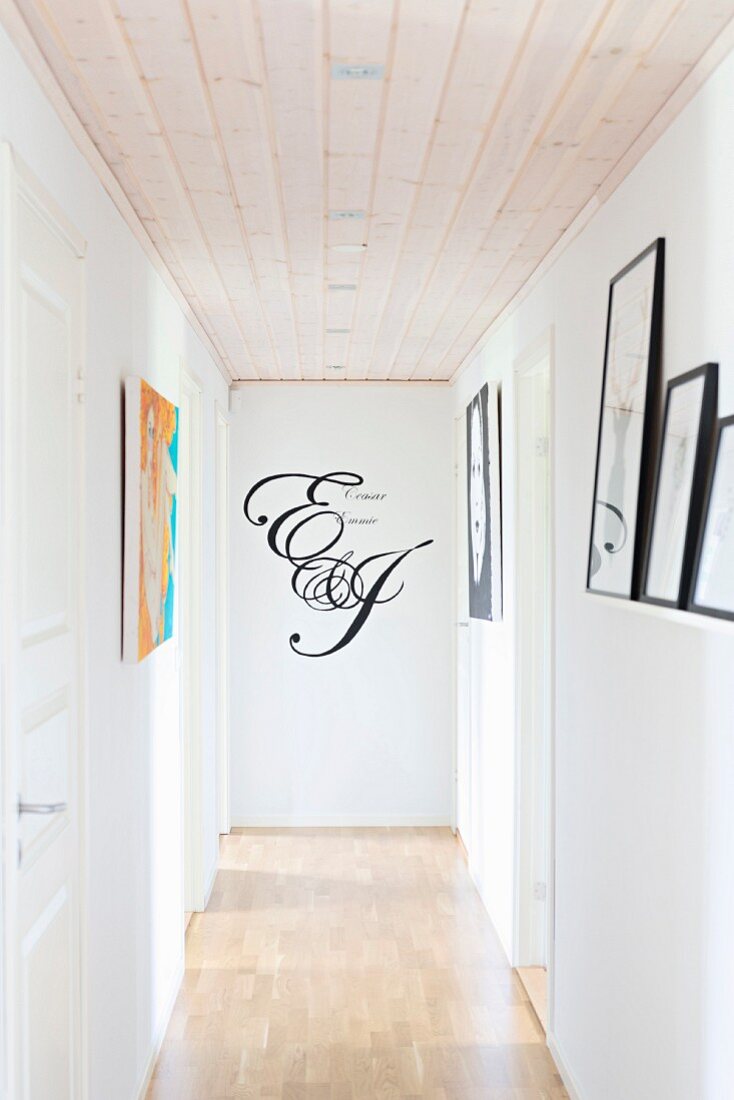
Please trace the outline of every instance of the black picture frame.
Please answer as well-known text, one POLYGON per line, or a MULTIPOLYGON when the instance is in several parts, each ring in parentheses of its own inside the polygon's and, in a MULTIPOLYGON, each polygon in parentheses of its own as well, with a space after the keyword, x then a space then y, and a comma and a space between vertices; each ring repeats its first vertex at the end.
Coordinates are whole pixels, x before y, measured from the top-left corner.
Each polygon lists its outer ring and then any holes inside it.
MULTIPOLYGON (((655 240, 612 278, 609 289, 605 345, 594 482, 589 537, 586 579, 586 591, 594 594, 629 600, 638 600, 640 596, 643 564, 651 504, 654 469, 654 446, 658 422, 660 399, 665 253, 665 239, 661 237, 655 240), (646 365, 645 390, 637 497, 634 509, 635 523, 629 590, 623 592, 606 589, 591 584, 596 571, 594 538, 597 509, 599 505, 599 480, 604 428, 604 417, 610 357, 610 337, 614 307, 614 293, 619 284, 642 262, 651 254, 655 255, 648 349, 646 365)), ((626 523, 620 513, 622 528, 626 523)))
POLYGON ((646 544, 643 582, 640 597, 642 602, 660 606, 683 609, 687 608, 691 593, 694 565, 704 506, 707 482, 717 423, 718 389, 718 363, 706 363, 668 381, 667 386, 651 513, 646 544), (700 377, 704 381, 697 435, 682 559, 676 598, 671 599, 650 595, 647 591, 650 575, 651 561, 665 453, 665 444, 672 397, 678 388, 689 385, 700 377))
POLYGON ((473 397, 466 410, 467 536, 467 567, 469 618, 481 621, 499 621, 502 617, 502 518, 500 412, 499 387, 485 383, 473 397), (475 526, 482 531, 478 546, 473 530, 475 526))
POLYGON ((708 519, 717 470, 720 459, 724 434, 729 431, 734 432, 734 414, 718 420, 716 434, 716 440, 711 461, 709 465, 705 496, 695 554, 693 574, 688 603, 688 610, 696 613, 730 621, 734 621, 734 611, 696 602, 696 589, 704 547, 708 519))

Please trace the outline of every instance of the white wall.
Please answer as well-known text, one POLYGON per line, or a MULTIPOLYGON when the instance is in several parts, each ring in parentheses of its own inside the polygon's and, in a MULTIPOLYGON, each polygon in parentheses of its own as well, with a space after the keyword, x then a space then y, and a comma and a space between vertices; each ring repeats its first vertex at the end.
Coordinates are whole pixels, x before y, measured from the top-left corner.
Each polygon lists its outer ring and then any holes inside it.
MULTIPOLYGON (((213 578, 214 400, 227 401, 224 381, 5 35, 0 30, 0 139, 8 140, 87 241, 87 297, 86 488, 88 756, 88 1010, 92 1100, 136 1100, 157 1031, 181 970, 183 953, 179 712, 179 691, 175 646, 170 642, 137 667, 121 664, 122 477, 121 399, 124 376, 140 374, 171 400, 177 401, 180 359, 202 384, 204 413, 204 576, 213 578)), ((203 729, 205 757, 214 760, 214 601, 204 599, 203 729)), ((205 861, 210 869, 218 854, 213 795, 205 800, 205 861)), ((213 789, 213 774, 204 781, 213 789)))
POLYGON ((664 373, 672 377, 708 360, 720 362, 720 415, 734 413, 734 206, 732 202, 734 57, 728 59, 555 265, 497 331, 454 388, 457 415, 485 378, 498 378, 503 386, 506 618, 503 624, 472 624, 473 662, 484 680, 482 702, 473 719, 483 754, 476 784, 485 813, 478 840, 472 840, 471 864, 508 951, 512 949, 512 878, 515 807, 505 808, 502 827, 487 844, 497 786, 514 790, 512 707, 514 609, 512 591, 514 465, 510 430, 513 420, 512 364, 552 325, 555 333, 555 415, 553 428, 556 547, 556 957, 554 1041, 582 1100, 721 1100, 734 1094, 734 1048, 730 1036, 730 992, 734 978, 734 879, 730 865, 734 844, 734 628, 671 612, 588 596, 584 591, 609 278, 658 235, 667 238, 664 338, 664 373))
MULTIPOLYGON (((340 824, 449 823, 451 811, 452 732, 451 565, 452 426, 450 389, 443 387, 348 387, 340 383, 316 386, 249 386, 239 391, 231 429, 231 802, 233 823, 340 824), (246 522, 242 506, 247 491, 258 479, 281 472, 323 473, 350 470, 364 476, 364 489, 387 493, 382 502, 348 505, 355 515, 377 517, 373 527, 348 527, 339 545, 354 548, 356 556, 405 549, 431 537, 435 542, 404 560, 397 575, 406 587, 395 601, 375 608, 360 632, 345 648, 329 656, 311 659, 291 652, 288 638, 297 629, 304 649, 324 650, 340 637, 354 613, 340 610, 325 615, 309 609, 290 590, 292 568, 268 549, 265 529, 246 522)), ((282 485, 254 509, 270 513, 302 502, 303 485, 282 485)))

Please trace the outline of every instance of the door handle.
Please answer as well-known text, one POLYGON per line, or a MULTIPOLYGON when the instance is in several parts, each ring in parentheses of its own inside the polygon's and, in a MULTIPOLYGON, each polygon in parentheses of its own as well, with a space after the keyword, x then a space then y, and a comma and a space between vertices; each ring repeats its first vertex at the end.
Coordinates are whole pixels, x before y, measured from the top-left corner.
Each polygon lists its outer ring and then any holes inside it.
POLYGON ((67 802, 49 803, 26 803, 19 799, 18 806, 18 815, 27 814, 32 814, 49 815, 64 812, 67 808, 67 802))

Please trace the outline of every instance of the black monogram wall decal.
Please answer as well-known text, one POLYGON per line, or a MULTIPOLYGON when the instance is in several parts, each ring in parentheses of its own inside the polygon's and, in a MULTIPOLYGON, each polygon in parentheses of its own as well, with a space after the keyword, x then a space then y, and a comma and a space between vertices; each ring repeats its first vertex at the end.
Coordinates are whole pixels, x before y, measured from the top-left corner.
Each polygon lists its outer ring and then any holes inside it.
POLYGON ((431 544, 434 540, 428 539, 404 550, 394 550, 370 555, 358 562, 352 549, 337 549, 347 524, 355 521, 345 518, 350 512, 336 508, 333 498, 341 495, 346 502, 358 495, 367 500, 381 500, 385 494, 358 494, 356 488, 364 484, 364 479, 354 472, 331 472, 320 476, 301 473, 276 474, 262 479, 252 486, 244 500, 243 511, 247 520, 255 526, 267 528, 267 543, 273 553, 293 566, 291 589, 311 610, 354 612, 348 625, 333 646, 320 652, 310 652, 300 647, 301 634, 293 633, 288 642, 295 653, 309 657, 323 657, 338 652, 356 637, 375 607, 393 601, 403 591, 404 583, 390 582, 399 566, 413 552, 431 544), (255 496, 272 483, 292 479, 302 501, 276 515, 272 520, 265 513, 254 516, 251 510, 255 496))

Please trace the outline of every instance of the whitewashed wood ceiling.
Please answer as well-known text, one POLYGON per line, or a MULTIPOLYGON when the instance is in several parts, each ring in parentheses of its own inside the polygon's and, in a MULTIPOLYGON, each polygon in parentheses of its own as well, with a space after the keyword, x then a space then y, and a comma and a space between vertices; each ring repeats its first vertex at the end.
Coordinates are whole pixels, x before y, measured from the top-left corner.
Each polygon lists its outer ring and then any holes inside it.
POLYGON ((233 379, 449 379, 488 326, 515 294, 733 16, 733 0, 36 0, 18 0, 17 6, 76 114, 113 172, 233 379), (345 79, 339 66, 368 67, 363 79, 345 79))

